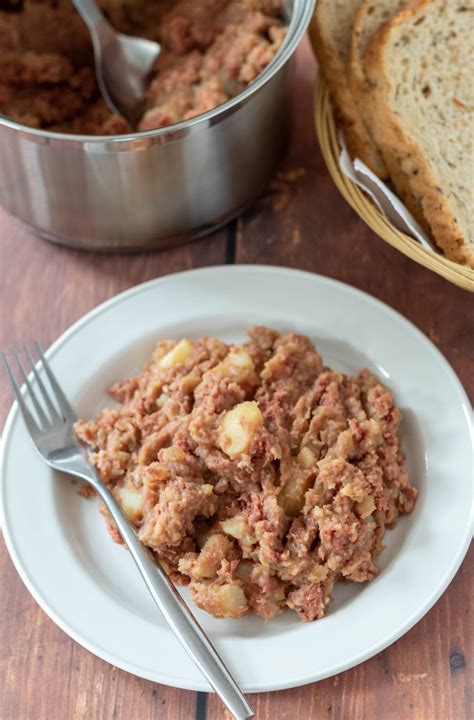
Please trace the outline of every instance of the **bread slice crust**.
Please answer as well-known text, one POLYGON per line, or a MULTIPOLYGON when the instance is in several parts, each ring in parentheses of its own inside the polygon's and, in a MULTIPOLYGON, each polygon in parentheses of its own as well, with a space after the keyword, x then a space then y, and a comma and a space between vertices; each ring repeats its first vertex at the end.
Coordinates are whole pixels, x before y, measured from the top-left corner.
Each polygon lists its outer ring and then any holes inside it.
MULTIPOLYGON (((370 42, 363 62, 364 70, 370 83, 369 104, 370 125, 377 144, 395 157, 404 175, 408 180, 408 185, 412 193, 421 199, 422 208, 436 242, 448 258, 474 268, 474 254, 473 239, 469 229, 469 218, 467 222, 467 232, 461 229, 461 217, 456 199, 449 190, 449 182, 439 166, 432 158, 426 144, 404 120, 402 102, 397 107, 394 101, 394 68, 390 61, 390 51, 397 41, 414 28, 422 25, 430 11, 436 13, 445 6, 446 0, 414 0, 377 31, 370 42)), ((443 129, 447 137, 452 135, 453 144, 459 141, 449 126, 443 129)), ((448 0, 452 10, 452 0, 448 0)), ((466 165, 470 158, 465 158, 466 165)))
MULTIPOLYGON (((330 15, 334 12, 334 0, 318 0, 315 13, 309 28, 314 50, 318 59, 320 70, 326 79, 335 108, 338 121, 343 130, 348 150, 352 157, 358 157, 374 172, 383 180, 388 177, 386 168, 380 153, 374 143, 359 111, 353 95, 349 86, 348 73, 348 64, 337 45, 334 23, 331 23, 330 15)), ((346 0, 348 11, 355 13, 361 0, 346 0), (348 7, 350 2, 354 8, 348 7)), ((342 41, 348 45, 344 49, 348 59, 350 44, 350 35, 342 41)))
MULTIPOLYGON (((410 2, 410 0, 363 0, 355 16, 351 42, 348 73, 350 89, 355 99, 360 113, 370 131, 372 126, 370 97, 371 87, 364 69, 363 62, 370 40, 379 29, 410 2)), ((409 184, 409 177, 404 174, 396 157, 385 147, 378 147, 382 156, 390 178, 400 198, 417 221, 425 230, 429 231, 429 227, 422 210, 421 200, 414 195, 409 184)))

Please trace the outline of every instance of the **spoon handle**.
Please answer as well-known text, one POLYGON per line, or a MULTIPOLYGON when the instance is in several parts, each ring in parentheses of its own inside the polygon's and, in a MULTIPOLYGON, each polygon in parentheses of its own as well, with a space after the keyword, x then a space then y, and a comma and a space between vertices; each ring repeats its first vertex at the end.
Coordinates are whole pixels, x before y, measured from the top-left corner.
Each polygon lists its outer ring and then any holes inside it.
POLYGON ((105 17, 102 12, 97 6, 96 2, 93 0, 72 0, 72 3, 90 30, 93 30, 97 29, 98 25, 107 22, 105 17))

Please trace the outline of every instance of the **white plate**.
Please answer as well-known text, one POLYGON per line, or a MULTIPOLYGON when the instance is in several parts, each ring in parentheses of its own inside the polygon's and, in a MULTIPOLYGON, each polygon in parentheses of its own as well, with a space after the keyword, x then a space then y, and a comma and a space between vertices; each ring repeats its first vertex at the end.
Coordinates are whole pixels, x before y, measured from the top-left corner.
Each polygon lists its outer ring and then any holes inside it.
MULTIPOLYGON (((471 535, 472 479, 469 402, 454 372, 433 345, 409 322, 380 302, 348 286, 315 275, 284 269, 253 266, 224 266, 177 274, 133 288, 100 306, 70 328, 47 352, 55 372, 82 418, 91 416, 108 401, 104 389, 114 380, 134 373, 143 365, 156 339, 207 334, 227 340, 242 340, 246 326, 263 323, 280 330, 294 330, 311 335, 328 365, 351 372, 366 366, 377 372, 393 391, 404 413, 403 440, 411 476, 420 493, 415 510, 386 535, 387 548, 381 558, 382 573, 373 583, 338 585, 326 618, 311 624, 302 624, 291 611, 266 624, 254 617, 236 621, 217 620, 196 609, 196 614, 245 691, 277 690, 329 677, 367 659, 399 638, 428 611, 451 581, 463 558, 471 535)), ((71 483, 55 474, 38 458, 15 405, 9 415, 4 433, 2 500, 4 534, 11 556, 25 584, 46 613, 69 635, 95 654, 126 671, 169 685, 198 690, 210 689, 161 618, 125 550, 111 541, 94 502, 82 500, 71 483)))

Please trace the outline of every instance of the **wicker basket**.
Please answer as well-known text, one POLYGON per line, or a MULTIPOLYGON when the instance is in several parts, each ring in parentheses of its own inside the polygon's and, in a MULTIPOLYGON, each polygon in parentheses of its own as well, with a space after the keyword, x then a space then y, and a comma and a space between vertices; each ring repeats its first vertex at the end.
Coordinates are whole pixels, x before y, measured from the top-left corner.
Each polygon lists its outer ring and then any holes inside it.
POLYGON ((415 261, 440 275, 452 283, 474 293, 474 271, 447 259, 443 256, 429 251, 424 248, 415 240, 395 228, 372 203, 366 194, 361 191, 351 180, 344 175, 339 166, 339 157, 340 149, 338 141, 336 124, 327 86, 323 78, 319 77, 317 83, 314 101, 314 106, 316 129, 320 146, 328 169, 336 185, 343 196, 358 214, 375 233, 391 245, 415 261))

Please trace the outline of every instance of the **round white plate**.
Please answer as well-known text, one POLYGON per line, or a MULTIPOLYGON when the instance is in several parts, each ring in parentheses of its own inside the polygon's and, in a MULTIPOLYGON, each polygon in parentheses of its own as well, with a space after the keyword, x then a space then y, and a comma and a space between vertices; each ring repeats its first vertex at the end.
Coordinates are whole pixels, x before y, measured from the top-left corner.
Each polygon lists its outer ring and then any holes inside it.
MULTIPOLYGON (((256 617, 235 621, 217 620, 196 609, 195 613, 245 691, 275 690, 304 684, 336 674, 374 655, 405 633, 428 611, 448 585, 465 555, 471 534, 472 479, 469 402, 455 374, 436 348, 412 325, 394 311, 360 291, 317 275, 278 268, 251 266, 223 266, 177 274, 141 285, 106 302, 71 327, 48 351, 52 367, 81 417, 91 417, 108 401, 105 390, 113 381, 140 370, 157 339, 208 335, 236 341, 243 340, 246 327, 257 324, 309 334, 329 365, 348 372, 368 366, 392 389, 404 414, 403 441, 411 477, 420 492, 415 510, 386 535, 387 548, 381 557, 382 574, 371 583, 339 585, 325 619, 302 625, 291 611, 266 624, 256 617)), ((136 675, 170 685, 197 690, 210 689, 162 619, 125 550, 111 541, 94 500, 82 500, 72 482, 55 474, 38 458, 15 405, 7 420, 3 442, 2 523, 8 549, 25 584, 46 613, 71 637, 101 658, 136 675)))

